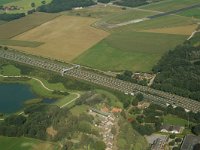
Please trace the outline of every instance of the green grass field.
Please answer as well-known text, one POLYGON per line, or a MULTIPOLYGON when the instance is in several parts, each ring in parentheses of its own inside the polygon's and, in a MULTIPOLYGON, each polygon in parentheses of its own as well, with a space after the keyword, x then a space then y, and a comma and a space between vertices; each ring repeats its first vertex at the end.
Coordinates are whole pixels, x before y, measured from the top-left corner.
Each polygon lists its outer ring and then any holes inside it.
POLYGON ((146 9, 160 11, 166 12, 169 11, 178 9, 187 7, 191 5, 194 5, 199 3, 199 0, 165 0, 157 3, 153 3, 148 5, 142 6, 139 8, 146 9))
POLYGON ((20 1, 21 0, 1 0, 0 3, 0 5, 3 5, 8 3, 20 1))
POLYGON ((0 45, 15 46, 26 47, 30 47, 34 48, 39 46, 43 44, 42 42, 30 41, 24 41, 16 40, 4 39, 0 39, 0 45))
POLYGON ((197 24, 199 20, 193 19, 189 17, 182 16, 178 16, 170 15, 171 16, 166 16, 157 18, 155 19, 149 20, 135 24, 131 24, 126 26, 120 27, 116 29, 113 29, 113 32, 120 31, 138 31, 150 29, 163 28, 175 27, 182 26, 197 24))
POLYGON ((23 33, 33 28, 38 26, 55 18, 59 14, 55 14, 39 13, 35 13, 31 15, 28 15, 28 16, 15 20, 14 20, 10 22, 5 23, 1 25, 0 26, 0 39, 6 39, 11 38, 15 36, 23 33))
POLYGON ((103 18, 100 22, 106 22, 111 24, 115 24, 124 22, 136 19, 140 19, 151 15, 158 14, 155 12, 150 11, 135 9, 129 9, 131 10, 127 9, 129 10, 125 10, 119 13, 114 13, 116 14, 110 15, 108 16, 103 18))
POLYGON ((188 124, 188 121, 184 119, 182 119, 176 116, 170 115, 166 115, 168 116, 164 116, 164 124, 165 124, 173 125, 184 126, 188 124))
POLYGON ((178 14, 181 15, 189 17, 193 17, 199 19, 200 19, 200 7, 198 8, 191 9, 180 13, 178 14))
POLYGON ((92 7, 87 7, 83 9, 76 10, 66 11, 61 13, 64 14, 76 16, 88 17, 97 18, 102 18, 115 14, 120 14, 122 12, 127 11, 125 10, 120 9, 122 8, 110 6, 105 7, 104 5, 96 5, 92 7))
POLYGON ((9 137, 6 137, 0 136, 0 149, 3 150, 37 150, 35 149, 40 150, 38 149, 47 150, 60 150, 60 146, 59 148, 58 144, 42 141, 34 139, 22 137, 13 138, 9 137))
MULTIPOLYGON (((4 2, 4 6, 18 6, 18 7, 22 9, 20 10, 9 11, 6 13, 20 13, 25 12, 25 13, 29 10, 34 9, 30 6, 32 5, 30 4, 34 2, 35 4, 35 8, 36 8, 42 5, 42 0, 10 0, 10 2, 5 4, 4 2)), ((51 2, 53 0, 45 0, 46 4, 51 2)))
POLYGON ((117 32, 119 33, 114 33, 81 55, 73 61, 78 64, 85 65, 91 67, 97 68, 103 70, 121 71, 121 70, 144 71, 150 71, 153 66, 154 66, 164 53, 173 48, 177 45, 183 42, 186 38, 186 36, 175 35, 163 34, 152 33, 134 32, 117 32))
POLYGON ((7 66, 3 66, 0 70, 0 73, 6 76, 10 76, 17 75, 15 76, 22 75, 20 73, 20 69, 19 69, 12 65, 5 65, 7 66))

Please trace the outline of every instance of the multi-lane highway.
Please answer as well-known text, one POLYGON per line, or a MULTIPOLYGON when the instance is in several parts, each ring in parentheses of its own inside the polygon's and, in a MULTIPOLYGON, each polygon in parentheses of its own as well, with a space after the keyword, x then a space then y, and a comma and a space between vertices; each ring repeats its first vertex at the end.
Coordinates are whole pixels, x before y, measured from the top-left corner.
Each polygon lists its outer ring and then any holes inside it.
POLYGON ((170 104, 175 106, 179 106, 191 111, 196 112, 200 111, 200 102, 194 101, 194 100, 175 95, 161 91, 157 90, 144 86, 139 85, 124 81, 98 73, 96 73, 92 71, 85 70, 84 68, 80 67, 74 67, 73 69, 67 65, 50 60, 44 59, 45 58, 31 56, 18 52, 14 51, 10 51, 0 50, 0 58, 11 60, 17 62, 26 64, 37 67, 56 72, 60 73, 60 75, 64 75, 71 76, 71 77, 83 80, 99 85, 106 87, 123 92, 124 93, 130 93, 128 94, 139 92, 143 93, 144 97, 148 99, 153 102, 161 105, 165 105, 170 104))

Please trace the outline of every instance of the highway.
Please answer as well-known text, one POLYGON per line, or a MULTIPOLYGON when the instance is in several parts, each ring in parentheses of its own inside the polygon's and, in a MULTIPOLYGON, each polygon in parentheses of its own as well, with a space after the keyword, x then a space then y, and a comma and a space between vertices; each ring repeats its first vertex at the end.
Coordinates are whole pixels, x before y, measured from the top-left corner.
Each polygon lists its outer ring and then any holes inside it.
POLYGON ((113 77, 107 76, 106 75, 87 70, 82 67, 74 67, 74 69, 70 69, 69 65, 62 64, 52 60, 48 60, 41 57, 35 57, 31 56, 18 52, 10 50, 0 50, 0 58, 1 58, 17 62, 26 64, 47 70, 59 73, 64 76, 69 76, 78 79, 84 80, 89 82, 116 90, 127 94, 133 94, 139 92, 143 93, 144 97, 149 100, 153 102, 163 106, 168 106, 166 105, 170 104, 174 106, 179 106, 187 110, 191 111, 196 112, 200 111, 200 102, 187 98, 168 93, 150 88, 150 87, 138 85, 136 84, 120 80, 113 77))

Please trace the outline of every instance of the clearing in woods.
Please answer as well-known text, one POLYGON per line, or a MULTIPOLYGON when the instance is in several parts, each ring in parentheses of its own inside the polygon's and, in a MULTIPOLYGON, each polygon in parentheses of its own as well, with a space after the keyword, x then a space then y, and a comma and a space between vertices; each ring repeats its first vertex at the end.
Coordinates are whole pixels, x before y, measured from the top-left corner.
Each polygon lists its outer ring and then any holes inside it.
POLYGON ((35 41, 44 43, 44 44, 36 48, 20 47, 14 47, 14 48, 28 52, 34 54, 46 57, 54 58, 66 61, 69 61, 75 58, 86 50, 91 47, 97 43, 101 40, 108 36, 109 33, 106 32, 102 30, 96 29, 90 25, 96 21, 96 19, 83 17, 67 16, 63 15, 63 16, 58 17, 55 19, 43 24, 40 26, 26 32, 13 38, 15 40, 31 41, 35 41))

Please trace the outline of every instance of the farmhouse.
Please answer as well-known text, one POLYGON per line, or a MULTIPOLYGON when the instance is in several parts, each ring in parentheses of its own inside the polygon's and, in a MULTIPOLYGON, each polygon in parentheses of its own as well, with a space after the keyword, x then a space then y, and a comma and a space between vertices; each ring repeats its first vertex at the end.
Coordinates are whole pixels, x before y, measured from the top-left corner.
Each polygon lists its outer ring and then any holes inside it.
POLYGON ((200 143, 200 136, 190 135, 186 135, 181 146, 180 150, 193 150, 193 148, 195 145, 200 143))
POLYGON ((161 132, 170 133, 178 134, 182 132, 184 128, 185 127, 171 125, 163 125, 161 128, 161 132))

